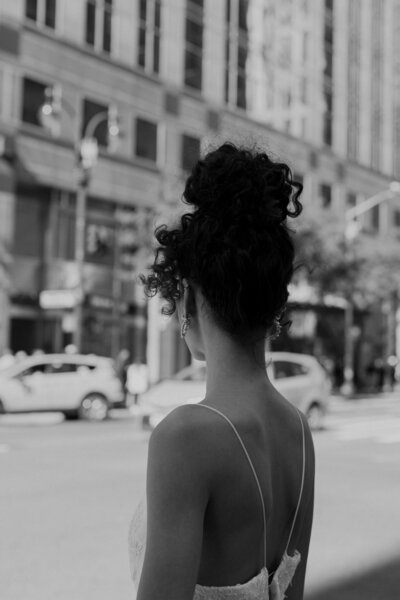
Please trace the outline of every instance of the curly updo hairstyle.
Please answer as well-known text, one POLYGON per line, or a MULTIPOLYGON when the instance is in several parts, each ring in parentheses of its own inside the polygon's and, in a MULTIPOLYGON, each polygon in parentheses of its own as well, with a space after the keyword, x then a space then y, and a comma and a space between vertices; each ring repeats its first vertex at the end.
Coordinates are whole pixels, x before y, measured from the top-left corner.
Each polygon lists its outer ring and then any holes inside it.
POLYGON ((288 298, 288 285, 293 273, 294 249, 287 223, 287 217, 297 217, 303 208, 299 200, 302 184, 292 180, 291 170, 286 164, 272 161, 266 153, 237 147, 231 143, 226 143, 207 154, 196 163, 187 179, 182 200, 192 208, 181 217, 178 225, 173 228, 163 225, 154 232, 158 243, 154 262, 148 275, 141 277, 148 297, 159 293, 166 302, 162 313, 172 315, 182 292, 181 280, 185 278, 199 287, 220 326, 235 337, 245 337, 255 332, 270 330, 274 322, 280 318, 288 298))

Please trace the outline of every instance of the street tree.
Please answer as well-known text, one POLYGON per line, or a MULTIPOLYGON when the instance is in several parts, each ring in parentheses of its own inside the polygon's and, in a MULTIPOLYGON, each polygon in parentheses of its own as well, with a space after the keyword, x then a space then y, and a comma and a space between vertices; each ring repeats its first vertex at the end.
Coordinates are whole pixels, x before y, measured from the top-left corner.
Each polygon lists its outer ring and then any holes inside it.
POLYGON ((294 237, 296 246, 297 266, 295 281, 303 279, 314 286, 321 298, 326 294, 335 294, 347 299, 351 298, 356 305, 363 308, 384 299, 392 292, 400 289, 400 240, 396 235, 384 236, 361 230, 357 236, 350 240, 346 238, 345 226, 342 216, 323 213, 317 213, 312 217, 301 221, 294 237))
POLYGON ((386 345, 383 338, 374 342, 381 346, 379 351, 388 356, 394 352, 394 336, 390 329, 394 329, 396 307, 400 288, 400 239, 394 234, 385 236, 360 229, 350 240, 346 233, 345 223, 342 215, 337 215, 321 211, 310 218, 302 219, 295 234, 295 241, 297 252, 297 269, 294 281, 305 281, 312 286, 323 304, 324 295, 331 294, 344 300, 343 347, 345 390, 349 393, 353 391, 354 369, 354 336, 355 310, 370 311, 377 308, 387 314, 386 345))

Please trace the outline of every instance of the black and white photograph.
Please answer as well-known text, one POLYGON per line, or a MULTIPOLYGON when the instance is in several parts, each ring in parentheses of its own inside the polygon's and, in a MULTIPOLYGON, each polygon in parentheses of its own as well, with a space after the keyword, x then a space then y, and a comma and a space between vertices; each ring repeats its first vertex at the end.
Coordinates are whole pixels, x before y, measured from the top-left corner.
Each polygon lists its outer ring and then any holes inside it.
POLYGON ((0 600, 400 600, 400 0, 0 0, 0 600))

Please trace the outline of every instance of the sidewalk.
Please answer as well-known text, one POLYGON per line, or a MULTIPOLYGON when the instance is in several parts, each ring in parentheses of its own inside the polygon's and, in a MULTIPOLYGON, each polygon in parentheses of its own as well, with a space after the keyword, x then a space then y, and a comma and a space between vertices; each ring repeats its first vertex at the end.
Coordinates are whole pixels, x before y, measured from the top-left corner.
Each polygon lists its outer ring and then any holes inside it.
POLYGON ((400 386, 398 383, 393 391, 370 393, 354 393, 349 398, 339 393, 332 394, 330 398, 330 405, 333 410, 337 409, 354 408, 361 405, 377 405, 381 402, 382 404, 390 402, 394 403, 398 401, 400 405, 400 386))

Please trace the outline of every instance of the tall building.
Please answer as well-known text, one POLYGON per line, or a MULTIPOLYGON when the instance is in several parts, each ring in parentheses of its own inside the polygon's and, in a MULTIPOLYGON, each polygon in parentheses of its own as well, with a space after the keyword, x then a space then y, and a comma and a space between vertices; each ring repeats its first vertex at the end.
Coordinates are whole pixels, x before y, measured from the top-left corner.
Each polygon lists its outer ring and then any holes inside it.
MULTIPOLYGON (((259 143, 292 165, 294 173, 304 181, 306 206, 341 212, 400 178, 400 0, 3 0, 0 7, 0 235, 2 254, 10 251, 9 283, 0 278, 0 348, 61 350, 72 338, 75 325, 72 291, 78 286, 75 243, 79 182, 78 155, 82 139, 95 136, 100 151, 88 185, 84 244, 82 350, 112 355, 125 346, 137 360, 149 360, 152 380, 173 372, 189 360, 174 321, 163 322, 156 302, 146 304, 134 277, 135 251, 142 242, 140 235, 157 216, 172 212, 181 194, 183 178, 202 148, 225 139, 259 143), (118 114, 119 143, 109 137, 109 114, 118 114)), ((400 204, 393 200, 368 213, 366 225, 381 232, 400 227, 400 204)))

